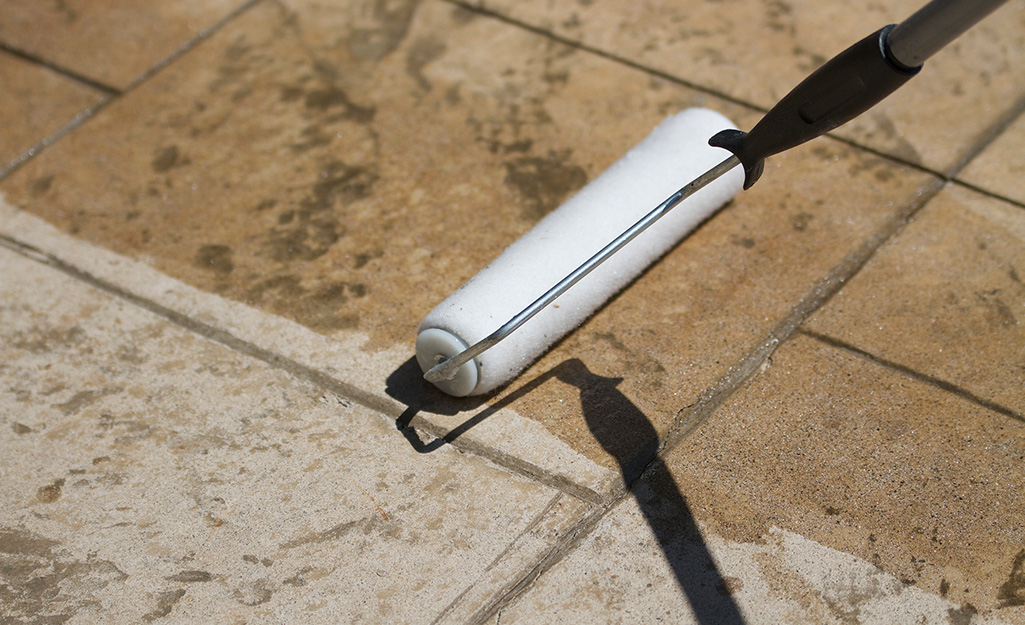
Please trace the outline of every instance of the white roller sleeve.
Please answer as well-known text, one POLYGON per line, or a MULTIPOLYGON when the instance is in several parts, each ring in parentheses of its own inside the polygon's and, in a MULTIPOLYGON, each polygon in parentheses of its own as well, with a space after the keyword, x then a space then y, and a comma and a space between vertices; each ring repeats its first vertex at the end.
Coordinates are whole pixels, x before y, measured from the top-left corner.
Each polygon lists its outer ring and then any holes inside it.
MULTIPOLYGON (((510 246, 502 254, 427 315, 418 332, 416 356, 424 372, 436 363, 440 355, 448 358, 492 333, 689 181, 697 177, 730 155, 724 150, 708 146, 707 140, 720 130, 736 127, 726 117, 708 109, 688 109, 665 120, 643 141, 510 246)), ((701 222, 725 204, 743 187, 743 170, 738 166, 682 203, 501 342, 460 368, 455 378, 436 384, 440 389, 456 397, 487 393, 513 378, 557 340, 578 325, 701 222)))

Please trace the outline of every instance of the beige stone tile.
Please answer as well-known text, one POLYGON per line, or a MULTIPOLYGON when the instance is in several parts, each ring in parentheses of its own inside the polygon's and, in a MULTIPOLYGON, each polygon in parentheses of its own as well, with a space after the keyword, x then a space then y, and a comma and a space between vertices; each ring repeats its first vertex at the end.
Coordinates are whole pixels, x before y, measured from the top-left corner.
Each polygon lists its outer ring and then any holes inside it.
POLYGON ((9 46, 108 86, 122 89, 242 4, 242 0, 187 0, 168 3, 143 0, 64 0, 53 2, 40 2, 33 0, 15 0, 3 4, 4 19, 0 21, 0 40, 9 46))
MULTIPOLYGON (((189 284, 285 316, 332 337, 365 337, 359 357, 372 369, 374 353, 406 344, 412 356, 413 334, 423 315, 568 195, 643 138, 667 113, 700 104, 752 121, 738 108, 442 2, 428 2, 387 16, 360 2, 327 10, 313 4, 259 5, 0 184, 10 200, 77 236, 146 262, 189 284)), ((399 392, 427 411, 447 413, 446 421, 484 418, 498 405, 536 420, 587 457, 616 470, 668 428, 678 412, 765 336, 826 272, 881 226, 928 178, 825 139, 807 150, 775 159, 761 183, 700 230, 490 403, 449 402, 423 390, 415 374, 398 379, 399 392), (611 434, 615 442, 606 450, 591 429, 611 434)), ((375 391, 391 390, 383 370, 375 391)))
POLYGON ((1025 284, 1025 210, 954 185, 935 198, 907 229, 885 247, 834 299, 809 320, 808 327, 883 359, 939 379, 1020 415, 1025 414, 1025 284))
MULTIPOLYGON (((918 0, 901 0, 893 2, 816 2, 812 0, 738 0, 678 3, 613 0, 570 2, 520 2, 516 0, 483 0, 482 6, 577 42, 620 56, 701 86, 768 109, 815 68, 851 44, 887 24, 902 21, 925 3, 918 0)), ((1025 3, 1011 1, 927 62, 923 72, 890 98, 837 133, 906 160, 944 171, 956 165, 982 134, 1025 93, 1025 80, 1019 69, 1025 61, 1025 3)))
POLYGON ((906 584, 867 561, 776 527, 755 541, 743 542, 716 536, 703 526, 701 542, 680 535, 663 544, 653 535, 647 516, 653 513, 672 519, 671 507, 648 492, 640 492, 637 500, 628 500, 600 522, 578 548, 544 574, 520 598, 496 612, 487 625, 535 623, 541 614, 545 623, 566 624, 590 622, 743 625, 825 625, 915 623, 996 625, 1015 622, 1014 615, 1025 616, 1025 610, 1013 608, 1001 611, 1000 616, 980 616, 974 608, 906 584))
MULTIPOLYGON (((8 245, 53 266, 72 267, 72 271, 107 292, 122 294, 176 323, 184 323, 195 332, 312 381, 360 405, 396 420, 409 414, 408 405, 396 400, 406 394, 392 391, 393 380, 419 379, 419 373, 403 374, 417 365, 410 358, 408 343, 373 353, 373 358, 358 358, 365 336, 354 333, 328 337, 295 322, 198 289, 159 272, 137 260, 130 259, 62 233, 35 216, 8 206, 0 197, 0 245, 8 245)), ((459 434, 453 443, 458 449, 491 459, 501 465, 589 501, 597 501, 618 482, 619 473, 594 463, 548 432, 542 425, 507 408, 488 411, 487 417, 459 434)), ((462 425, 466 415, 430 413, 429 421, 418 416, 411 420, 419 433, 404 429, 411 443, 417 437, 428 442, 416 444, 423 449, 435 449, 443 443, 435 439, 462 425)))
MULTIPOLYGON (((1025 546, 1025 472, 1025 424, 886 367, 800 335, 777 351, 770 365, 669 455, 667 463, 696 517, 708 525, 708 531, 735 541, 761 543, 777 528, 855 556, 906 583, 968 608, 1015 622, 1023 621, 1020 554, 1025 546)), ((781 577, 771 583, 784 588, 789 582, 781 577)))
POLYGON ((984 151, 969 163, 959 176, 959 179, 985 190, 1020 203, 1025 203, 1025 133, 1025 115, 1022 115, 1013 123, 984 151))
POLYGON ((0 248, 0 492, 0 619, 78 622, 144 622, 167 616, 171 622, 431 622, 449 606, 482 601, 508 581, 491 579, 498 570, 513 576, 544 554, 585 507, 573 498, 448 447, 427 455, 415 452, 386 418, 251 358, 199 337, 144 310, 98 292, 42 264, 0 248))
POLYGON ((59 75, 50 70, 7 53, 0 52, 0 85, 4 85, 0 100, 0 127, 4 128, 0 136, 0 172, 33 147, 59 130, 78 115, 104 99, 104 94, 59 75))

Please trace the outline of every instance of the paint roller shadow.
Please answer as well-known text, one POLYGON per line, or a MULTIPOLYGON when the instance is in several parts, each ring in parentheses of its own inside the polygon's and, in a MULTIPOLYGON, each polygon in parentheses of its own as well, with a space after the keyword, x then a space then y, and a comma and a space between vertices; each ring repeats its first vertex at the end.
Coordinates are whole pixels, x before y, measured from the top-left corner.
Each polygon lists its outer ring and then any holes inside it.
POLYGON ((421 453, 429 453, 450 442, 463 432, 482 420, 475 417, 470 419, 473 423, 465 428, 465 423, 443 437, 425 444, 411 425, 412 421, 421 411, 450 416, 463 412, 477 410, 488 397, 454 398, 442 392, 422 378, 423 374, 415 357, 411 357, 389 376, 386 381, 385 393, 407 407, 396 421, 396 426, 415 450, 421 453))
POLYGON ((578 359, 570 359, 552 369, 551 373, 561 381, 579 389, 582 411, 589 428, 597 441, 618 462, 625 483, 635 499, 689 603, 698 622, 703 624, 740 625, 744 623, 739 608, 731 596, 731 590, 713 558, 688 505, 669 469, 657 452, 658 432, 642 411, 617 388, 623 379, 600 376, 592 372, 578 359))
POLYGON ((595 375, 580 359, 569 359, 536 377, 497 402, 478 412, 442 437, 427 444, 422 442, 410 423, 419 410, 451 415, 479 408, 488 399, 456 399, 443 394, 424 380, 415 359, 411 359, 388 378, 386 393, 409 407, 397 421, 397 426, 417 451, 427 453, 453 441, 494 413, 513 403, 552 379, 556 379, 579 390, 583 415, 592 434, 602 447, 616 460, 628 489, 634 497, 690 605, 699 624, 744 625, 738 605, 731 598, 731 589, 715 562, 686 501, 668 468, 658 454, 658 433, 646 415, 617 388, 623 379, 595 375))

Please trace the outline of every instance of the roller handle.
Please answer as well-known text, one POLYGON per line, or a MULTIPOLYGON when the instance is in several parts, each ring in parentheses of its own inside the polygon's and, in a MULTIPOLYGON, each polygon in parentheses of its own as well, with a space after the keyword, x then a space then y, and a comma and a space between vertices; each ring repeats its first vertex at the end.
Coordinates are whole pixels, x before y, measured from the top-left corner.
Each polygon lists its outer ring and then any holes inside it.
POLYGON ((708 144, 729 150, 740 160, 745 170, 744 189, 748 189, 761 177, 765 158, 784 151, 831 131, 863 113, 899 88, 921 69, 923 61, 1007 0, 934 0, 900 24, 886 26, 845 50, 810 75, 781 100, 747 133, 737 130, 724 130, 711 138, 708 144))
POLYGON ((832 130, 861 114, 889 95, 917 73, 921 66, 909 69, 898 65, 886 56, 885 43, 888 33, 894 28, 890 25, 848 48, 810 75, 781 100, 747 133, 737 130, 723 130, 709 140, 710 145, 727 149, 739 158, 745 170, 744 190, 749 189, 762 175, 765 158, 797 146, 832 130))

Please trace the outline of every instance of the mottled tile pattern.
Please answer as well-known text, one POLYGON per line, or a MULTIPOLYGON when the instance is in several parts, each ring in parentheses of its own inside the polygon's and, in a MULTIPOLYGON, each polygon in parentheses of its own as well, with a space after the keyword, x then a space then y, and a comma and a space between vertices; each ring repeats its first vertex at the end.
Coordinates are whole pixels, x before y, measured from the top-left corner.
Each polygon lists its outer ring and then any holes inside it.
POLYGON ((77 116, 103 100, 104 94, 16 56, 0 51, 0 84, 2 88, 0 95, 0 160, 0 172, 32 148, 58 131, 77 116))
POLYGON ((1020 182, 1025 2, 1012 0, 934 59, 910 85, 837 135, 770 159, 765 175, 505 389, 480 400, 454 401, 425 386, 411 360, 415 330, 423 314, 673 112, 696 105, 718 109, 745 128, 811 69, 868 31, 912 13, 921 3, 724 0, 672 3, 602 0, 462 3, 448 0, 19 2, 0 5, 0 165, 26 158, 0 185, 14 209, 0 203, 0 621, 33 622, 513 622, 849 623, 854 622, 1025 623, 1025 360, 1025 214, 1020 182), (105 97, 110 102, 36 154, 24 153, 105 97))
POLYGON ((666 458, 696 517, 709 524, 709 531, 742 542, 762 542, 774 526, 866 560, 903 582, 983 613, 1021 617, 1021 564, 1017 555, 1025 548, 1025 476, 1025 423, 803 335, 787 343, 774 356, 770 366, 666 458))
MULTIPOLYGON (((491 19, 434 1, 390 13, 359 3, 329 11, 317 5, 258 5, 199 47, 0 185, 12 201, 81 237, 148 262, 191 284, 285 316, 332 336, 361 333, 366 351, 408 344, 422 316, 541 217, 638 141, 668 113, 692 105, 710 105, 749 123, 750 113, 491 19)), ((759 188, 743 196, 508 390, 518 398, 509 407, 538 420, 585 455, 611 468, 629 462, 705 388, 763 336, 808 289, 928 179, 826 139, 803 153, 775 159, 759 188), (597 376, 626 378, 621 386, 570 376, 522 393, 523 385, 578 357, 597 376), (644 431, 615 425, 639 411, 655 424, 644 431), (591 431, 613 428, 617 443, 606 449, 591 431), (581 408, 580 388, 605 407, 581 408)), ((455 405, 471 417, 475 404, 455 405)))
POLYGON ((4 458, 0 497, 0 620, 7 622, 81 622, 88 619, 146 622, 169 616, 182 623, 301 617, 304 622, 429 622, 482 575, 499 555, 512 565, 522 544, 542 551, 583 505, 543 486, 447 448, 428 455, 416 453, 384 417, 298 381, 251 358, 199 338, 143 310, 97 292, 34 261, 0 249, 0 363, 0 454, 4 458))
POLYGON ((242 0, 182 0, 155 3, 147 0, 8 0, 2 6, 3 18, 0 22, 0 42, 8 46, 109 87, 123 89, 242 4, 242 0))
POLYGON ((1025 209, 957 187, 950 187, 933 200, 911 225, 877 255, 847 287, 810 320, 808 327, 890 362, 943 381, 1021 416, 1025 414, 1025 239, 1025 209))
MULTIPOLYGON (((583 0, 576 2, 520 2, 516 0, 484 0, 483 6, 558 35, 656 69, 683 80, 767 109, 808 74, 840 51, 886 24, 899 22, 925 4, 917 0, 886 2, 818 2, 811 0, 735 0, 680 3, 626 0, 583 0)), ((943 171, 955 166, 961 157, 1025 92, 1025 79, 1018 69, 1025 60, 1025 3, 1014 1, 1008 3, 927 62, 924 71, 907 86, 837 134, 900 158, 943 171)))

